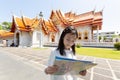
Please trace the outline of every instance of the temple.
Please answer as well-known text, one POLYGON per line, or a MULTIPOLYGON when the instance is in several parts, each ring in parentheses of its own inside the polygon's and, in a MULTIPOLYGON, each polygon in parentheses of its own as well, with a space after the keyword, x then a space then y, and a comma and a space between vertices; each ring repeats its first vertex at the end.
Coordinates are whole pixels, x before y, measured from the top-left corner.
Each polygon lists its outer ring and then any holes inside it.
POLYGON ((102 11, 98 12, 92 11, 80 14, 76 14, 72 12, 63 13, 62 11, 58 10, 52 10, 50 16, 48 20, 46 20, 42 17, 38 18, 39 17, 31 18, 21 15, 23 16, 19 17, 18 17, 14 15, 12 17, 12 26, 10 31, 8 32, 4 31, 4 34, 1 30, 0 33, 0 39, 3 40, 8 40, 9 44, 8 46, 10 46, 10 42, 11 44, 13 40, 15 45, 15 46, 19 46, 36 47, 42 47, 42 46, 50 43, 54 43, 57 44, 59 40, 61 33, 65 27, 72 26, 76 28, 78 32, 78 36, 77 42, 81 43, 84 42, 89 42, 94 41, 93 38, 93 31, 95 31, 96 29, 97 32, 102 29, 102 11))

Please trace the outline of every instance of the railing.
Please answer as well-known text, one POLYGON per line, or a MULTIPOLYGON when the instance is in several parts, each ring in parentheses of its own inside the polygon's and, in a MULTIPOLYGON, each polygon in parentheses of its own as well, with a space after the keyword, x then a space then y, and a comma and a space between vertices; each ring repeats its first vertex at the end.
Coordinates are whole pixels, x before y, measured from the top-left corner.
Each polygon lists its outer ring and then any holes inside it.
POLYGON ((76 43, 79 44, 82 46, 91 47, 104 47, 113 48, 114 47, 114 43, 112 42, 83 42, 81 43, 76 43))
POLYGON ((58 45, 58 43, 54 42, 48 42, 50 43, 46 43, 42 46, 49 47, 57 47, 58 45))
MULTIPOLYGON (((114 43, 112 42, 98 42, 100 43, 94 42, 76 42, 76 44, 79 44, 84 47, 100 47, 109 48, 113 48, 114 47, 114 43)), ((46 43, 42 46, 49 47, 55 47, 59 44, 55 42, 50 42, 52 43, 46 43)))

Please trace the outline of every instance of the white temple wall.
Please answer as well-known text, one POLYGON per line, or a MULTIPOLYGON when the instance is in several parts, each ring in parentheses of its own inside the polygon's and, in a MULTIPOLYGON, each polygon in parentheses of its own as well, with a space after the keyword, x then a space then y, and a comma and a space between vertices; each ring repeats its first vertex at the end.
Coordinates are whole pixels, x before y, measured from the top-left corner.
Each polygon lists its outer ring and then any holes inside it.
POLYGON ((8 38, 0 39, 0 42, 1 46, 8 47, 11 45, 14 40, 14 38, 12 37, 6 37, 8 38), (6 44, 4 46, 4 41, 6 44))
POLYGON ((42 47, 43 41, 44 41, 43 38, 44 40, 42 32, 38 31, 33 31, 32 42, 32 47, 42 47))
POLYGON ((20 38, 19 39, 20 41, 19 46, 23 46, 30 47, 31 45, 32 40, 32 36, 29 32, 25 32, 21 31, 20 38))

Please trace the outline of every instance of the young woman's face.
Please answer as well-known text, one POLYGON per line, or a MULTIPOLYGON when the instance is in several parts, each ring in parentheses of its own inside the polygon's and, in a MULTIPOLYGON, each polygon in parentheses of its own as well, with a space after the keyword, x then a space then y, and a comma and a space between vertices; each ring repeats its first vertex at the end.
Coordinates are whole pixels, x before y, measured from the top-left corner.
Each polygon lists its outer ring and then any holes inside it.
POLYGON ((66 34, 63 41, 65 48, 66 49, 70 49, 72 45, 73 47, 74 44, 76 39, 76 35, 74 35, 70 33, 69 33, 67 34, 66 34))

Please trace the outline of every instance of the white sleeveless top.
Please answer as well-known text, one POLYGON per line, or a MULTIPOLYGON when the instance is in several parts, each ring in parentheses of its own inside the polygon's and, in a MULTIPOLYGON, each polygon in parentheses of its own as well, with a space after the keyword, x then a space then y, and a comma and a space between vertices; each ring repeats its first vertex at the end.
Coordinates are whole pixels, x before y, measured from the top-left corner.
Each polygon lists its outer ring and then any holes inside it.
MULTIPOLYGON (((56 49, 52 51, 50 55, 50 57, 48 61, 48 66, 52 66, 55 60, 55 58, 56 56, 65 58, 76 59, 76 56, 74 56, 72 50, 65 50, 66 54, 66 56, 61 56, 58 50, 56 50, 56 49)), ((79 80, 76 76, 72 75, 69 73, 68 73, 64 75, 51 75, 51 80, 79 80)))

